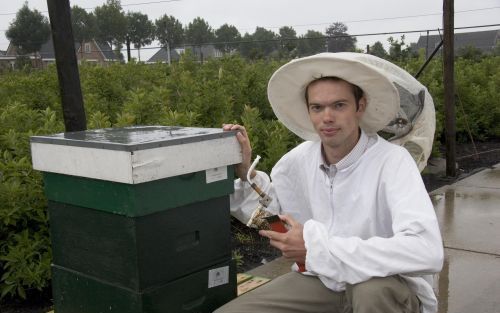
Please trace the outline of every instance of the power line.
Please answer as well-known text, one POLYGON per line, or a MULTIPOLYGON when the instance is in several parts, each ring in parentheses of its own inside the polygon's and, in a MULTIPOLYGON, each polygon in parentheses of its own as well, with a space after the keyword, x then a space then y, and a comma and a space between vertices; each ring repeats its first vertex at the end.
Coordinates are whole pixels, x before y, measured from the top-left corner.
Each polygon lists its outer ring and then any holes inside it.
MULTIPOLYGON (((346 21, 340 21, 343 23, 356 23, 376 21, 391 20, 409 18, 414 18, 421 17, 442 15, 442 11, 438 13, 433 13, 414 15, 387 17, 379 18, 365 19, 346 21)), ((154 4, 176 2, 182 2, 182 0, 159 0, 157 1, 144 2, 138 3, 122 4, 121 7, 134 6, 147 5, 154 4)), ((493 6, 495 7, 481 8, 455 11, 455 14, 460 13, 465 13, 469 12, 482 11, 500 8, 500 6, 493 6)), ((291 25, 287 26, 295 27, 318 26, 331 24, 331 22, 325 22, 323 23, 301 24, 291 25)), ((0 16, 12 15, 16 15, 18 13, 0 13, 0 16)), ((264 28, 279 28, 282 26, 269 26, 264 28)), ((83 8, 86 10, 94 10, 95 8, 83 8)), ((40 13, 48 13, 48 11, 43 11, 40 13)), ((247 30, 251 28, 240 29, 243 30, 247 30)), ((1 32, 6 30, 0 30, 1 32)))
MULTIPOLYGON (((442 15, 442 11, 441 13, 434 13, 414 15, 401 16, 380 18, 366 19, 355 20, 347 21, 341 21, 345 24, 352 23, 357 23, 377 21, 402 19, 422 17, 431 16, 442 15)), ((183 0, 160 0, 156 1, 144 2, 138 3, 122 4, 121 7, 130 6, 134 6, 154 4, 163 3, 176 2, 180 2, 183 0)), ((455 11, 455 13, 461 13, 481 11, 487 10, 496 9, 500 8, 500 6, 494 6, 496 7, 481 8, 465 10, 455 11)), ((291 25, 289 26, 293 27, 302 27, 313 26, 330 25, 332 22, 326 22, 324 23, 303 24, 291 25)), ((262 27, 268 29, 275 29, 283 26, 273 26, 271 27, 262 27)), ((14 15, 17 13, 0 13, 0 16, 5 15, 14 15)), ((92 10, 95 8, 85 8, 85 10, 92 10)), ((45 11, 41 13, 48 13, 48 11, 45 11)), ((6 32, 6 30, 0 30, 2 32, 6 32)), ((240 29, 243 30, 249 30, 247 29, 240 29)))
MULTIPOLYGON (((438 13, 434 13, 413 15, 390 17, 377 18, 365 19, 346 21, 340 21, 345 24, 352 23, 357 23, 377 21, 390 20, 402 19, 407 18, 412 18, 442 15, 442 12, 438 13)), ((333 22, 323 22, 321 23, 305 24, 289 25, 287 26, 294 27, 301 27, 314 26, 329 25, 333 22)), ((466 10, 456 11, 454 13, 464 13, 478 11, 482 11, 500 8, 500 5, 495 7, 483 8, 466 10)), ((263 28, 274 29, 282 27, 283 26, 269 26, 263 28)), ((244 30, 248 30, 251 28, 245 28, 244 30)))
MULTIPOLYGON (((224 42, 217 42, 195 43, 183 43, 178 45, 177 47, 190 46, 202 46, 220 44, 235 44, 256 43, 273 42, 288 41, 307 40, 330 39, 338 38, 359 37, 379 36, 384 35, 409 34, 414 33, 440 32, 443 29, 438 28, 434 29, 430 29, 412 30, 401 31, 381 32, 373 33, 351 34, 328 36, 308 37, 286 38, 282 38, 259 40, 244 40, 224 42)), ((496 27, 500 26, 500 24, 487 24, 485 25, 468 26, 456 27, 453 29, 457 30, 479 28, 496 27)), ((161 46, 151 46, 147 47, 140 47, 141 50, 146 50, 164 48, 161 46)), ((100 50, 104 52, 109 51, 115 51, 113 50, 100 50)), ((138 48, 132 48, 129 50, 139 50, 138 48)), ((126 48, 122 48, 122 50, 126 50, 126 48)), ((42 42, 45 43, 46 41, 42 42)))
MULTIPOLYGON (((377 21, 391 20, 432 16, 442 15, 442 13, 428 13, 430 14, 409 15, 405 16, 387 17, 380 18, 364 19, 345 21, 340 21, 345 24, 352 23, 357 23, 377 21)), ((122 7, 127 6, 133 6, 153 4, 171 2, 180 2, 183 0, 162 0, 156 1, 137 3, 127 4, 122 4, 122 7)), ((483 8, 455 11, 455 13, 463 13, 481 11, 496 9, 500 8, 500 6, 493 7, 483 8)), ((322 23, 301 24, 291 25, 286 25, 292 27, 301 27, 314 26, 329 25, 333 22, 324 22, 322 23)), ((282 26, 265 26, 262 28, 271 29, 281 28, 282 26)), ((0 15, 11 15, 17 13, 0 13, 0 15)), ((83 8, 86 10, 92 10, 96 8, 83 8)), ((250 28, 239 29, 242 30, 249 30, 250 28)), ((7 30, 0 30, 1 32, 5 32, 7 30)), ((41 13, 48 13, 45 11, 41 13)))
MULTIPOLYGON (((177 2, 182 2, 182 0, 160 0, 158 1, 154 1, 138 3, 125 4, 121 4, 122 7, 135 6, 145 5, 154 4, 164 3, 177 2)), ((92 10, 96 8, 94 8, 85 8, 85 10, 92 10)))
MULTIPOLYGON (((253 40, 236 41, 228 42, 212 42, 208 43, 198 44, 188 43, 182 44, 179 46, 198 46, 203 45, 226 44, 251 43, 273 42, 288 41, 304 40, 331 39, 336 38, 359 37, 376 36, 385 35, 408 34, 413 33, 434 32, 438 32, 442 29, 438 28, 436 29, 414 30, 403 31, 383 32, 374 33, 352 34, 339 35, 329 36, 307 37, 289 38, 281 39, 253 40)), ((455 27, 454 30, 464 29, 479 28, 492 27, 496 27, 500 26, 500 24, 489 24, 487 25, 468 26, 460 27, 455 27)), ((162 48, 160 47, 151 47, 151 49, 156 48, 162 48)), ((150 47, 146 48, 150 50, 150 47)))
MULTIPOLYGON (((182 2, 182 0, 160 0, 158 1, 154 1, 138 3, 122 4, 121 3, 121 7, 134 6, 146 5, 153 4, 165 3, 174 2, 182 2)), ((17 12, 15 13, 0 13, 0 16, 15 15, 17 14, 17 12)), ((93 8, 83 8, 86 10, 91 10, 95 9, 95 7, 93 8)), ((41 11, 41 13, 48 13, 48 11, 41 11)))

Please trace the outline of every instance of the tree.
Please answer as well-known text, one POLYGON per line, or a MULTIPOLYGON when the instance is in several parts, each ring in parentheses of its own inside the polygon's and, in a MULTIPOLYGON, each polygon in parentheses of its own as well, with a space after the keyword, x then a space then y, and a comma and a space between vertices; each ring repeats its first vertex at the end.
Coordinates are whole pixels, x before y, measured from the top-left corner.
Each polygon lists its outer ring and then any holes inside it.
POLYGON ((325 51, 325 43, 326 43, 324 34, 320 32, 312 30, 308 30, 307 33, 299 38, 298 44, 297 48, 299 56, 304 56, 316 54, 325 51))
POLYGON ((97 21, 97 29, 98 29, 96 38, 100 41, 108 43, 111 48, 115 45, 122 44, 125 40, 127 25, 127 20, 121 6, 120 0, 107 0, 105 4, 94 9, 94 13, 97 21))
POLYGON ((197 17, 190 23, 188 25, 185 31, 185 36, 187 41, 192 44, 199 47, 200 54, 200 58, 203 62, 203 54, 201 50, 201 46, 205 43, 214 41, 215 37, 214 33, 211 27, 203 18, 197 17))
POLYGON ((399 40, 393 38, 392 36, 388 38, 388 42, 390 43, 389 52, 389 58, 393 61, 400 61, 407 60, 410 55, 411 55, 409 46, 405 46, 405 37, 406 36, 402 35, 399 42, 399 40))
POLYGON ((216 40, 217 44, 215 46, 216 48, 224 53, 229 53, 233 51, 238 47, 238 43, 233 43, 241 40, 241 35, 234 25, 223 24, 222 26, 218 28, 215 32, 216 40))
POLYGON ((180 21, 173 16, 169 16, 165 14, 161 17, 155 21, 156 29, 156 38, 158 39, 162 46, 166 46, 168 43, 170 46, 174 46, 178 45, 184 41, 184 29, 180 21))
POLYGON ((240 45, 240 49, 241 55, 247 58, 252 59, 260 59, 270 55, 274 52, 278 52, 278 47, 277 36, 274 32, 258 26, 253 34, 245 33, 242 39, 242 43, 240 45))
POLYGON ((327 28, 325 32, 328 37, 328 52, 337 52, 354 51, 356 47, 357 38, 349 36, 347 32, 348 28, 344 23, 339 22, 335 22, 327 28))
POLYGON ((26 1, 22 8, 16 13, 16 17, 9 27, 6 32, 6 37, 10 40, 11 44, 17 47, 19 54, 26 54, 38 52, 43 44, 47 41, 51 33, 50 26, 48 19, 37 10, 30 10, 26 1))
POLYGON ((278 50, 277 36, 274 32, 261 27, 257 27, 253 35, 252 34, 252 39, 254 42, 254 57, 257 58, 261 57, 268 56, 273 52, 278 50))
POLYGON ((467 46, 461 48, 457 50, 457 55, 463 57, 463 58, 475 61, 480 61, 483 56, 483 51, 480 49, 472 45, 465 45, 467 46))
POLYGON ((210 42, 214 40, 215 36, 213 31, 211 27, 203 18, 197 17, 190 23, 188 25, 185 31, 186 40, 191 43, 200 44, 210 42))
MULTIPOLYGON (((127 20, 127 45, 129 41, 134 44, 134 47, 138 49, 138 58, 140 62, 140 48, 151 43, 154 38, 155 28, 153 23, 149 19, 147 15, 139 12, 128 12, 126 16, 127 20)), ((131 47, 127 46, 127 50, 131 47)))
POLYGON ((247 58, 252 58, 253 52, 251 52, 255 50, 252 35, 248 33, 245 33, 242 38, 242 41, 239 46, 239 50, 241 55, 247 58))
POLYGON ((370 45, 369 54, 382 58, 387 58, 388 55, 386 51, 383 46, 383 45, 380 41, 376 41, 371 47, 370 45))
POLYGON ((297 41, 297 36, 296 32, 293 28, 288 26, 284 26, 279 29, 279 37, 281 41, 281 47, 280 45, 281 50, 285 56, 290 56, 292 53, 297 47, 298 42, 297 41))
POLYGON ((96 25, 96 21, 95 17, 93 13, 89 13, 84 9, 78 6, 74 5, 71 9, 71 15, 73 35, 76 42, 80 43, 80 50, 83 55, 83 46, 84 42, 92 40, 95 36, 97 31, 96 25))
POLYGON ((155 21, 156 29, 156 37, 162 46, 167 49, 168 59, 167 61, 170 65, 170 47, 174 47, 178 45, 184 41, 184 30, 181 22, 174 17, 165 14, 155 21))
POLYGON ((117 43, 113 49, 113 52, 118 58, 121 62, 124 62, 124 56, 122 52, 121 52, 123 48, 123 44, 121 43, 117 43))
POLYGON ((497 42, 497 43, 494 49, 493 50, 492 55, 496 56, 500 56, 500 42, 497 42))

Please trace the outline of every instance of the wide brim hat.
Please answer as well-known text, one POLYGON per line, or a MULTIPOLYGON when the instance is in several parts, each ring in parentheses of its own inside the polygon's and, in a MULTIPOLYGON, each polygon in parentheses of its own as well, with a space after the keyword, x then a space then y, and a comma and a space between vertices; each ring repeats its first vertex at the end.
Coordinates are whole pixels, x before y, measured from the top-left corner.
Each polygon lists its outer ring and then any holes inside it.
POLYGON ((277 118, 290 130, 300 137, 306 140, 320 140, 309 117, 305 96, 306 87, 314 80, 323 77, 334 76, 356 85, 362 89, 367 103, 366 109, 360 121, 360 126, 366 133, 374 133, 384 128, 397 114, 400 107, 400 100, 397 88, 385 74, 374 66, 365 61, 364 54, 343 52, 341 53, 324 53, 293 60, 279 68, 271 77, 268 84, 268 99, 277 118))

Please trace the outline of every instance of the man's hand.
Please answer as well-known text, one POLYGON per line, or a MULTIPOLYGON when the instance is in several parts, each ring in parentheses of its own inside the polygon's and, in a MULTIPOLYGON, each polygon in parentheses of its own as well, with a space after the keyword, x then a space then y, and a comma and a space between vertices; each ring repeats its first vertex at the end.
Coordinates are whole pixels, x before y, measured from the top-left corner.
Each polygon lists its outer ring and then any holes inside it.
POLYGON ((266 237, 270 239, 270 244, 275 247, 281 251, 284 257, 291 259, 295 261, 300 264, 305 264, 306 251, 305 244, 303 238, 303 225, 294 220, 292 217, 285 215, 279 215, 280 219, 289 226, 289 230, 285 233, 281 233, 267 230, 263 230, 259 231, 259 234, 266 237))
MULTIPOLYGON (((252 150, 248 136, 246 130, 243 126, 236 124, 223 124, 223 131, 237 130, 238 131, 236 135, 237 139, 240 144, 242 153, 242 163, 235 165, 235 171, 236 175, 243 181, 247 181, 247 173, 251 165, 252 150)), ((255 176, 255 173, 251 173, 251 177, 255 176)))

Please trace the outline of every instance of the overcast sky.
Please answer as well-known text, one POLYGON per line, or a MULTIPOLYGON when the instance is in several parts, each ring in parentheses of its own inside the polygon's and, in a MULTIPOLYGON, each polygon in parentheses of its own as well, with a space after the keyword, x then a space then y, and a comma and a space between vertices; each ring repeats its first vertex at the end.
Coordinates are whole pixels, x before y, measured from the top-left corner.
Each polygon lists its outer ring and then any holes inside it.
MULTIPOLYGON (((348 33, 352 35, 374 33, 421 30, 442 28, 442 0, 349 0, 345 1, 321 0, 193 0, 121 0, 124 11, 138 11, 147 15, 153 21, 164 14, 173 15, 185 26, 196 17, 203 17, 214 30, 226 23, 236 27, 242 35, 246 32, 253 33, 257 25, 277 32, 281 26, 292 26, 299 35, 311 29, 323 32, 329 24, 340 21, 348 25, 348 33)), ((500 0, 455 0, 455 27, 473 26, 493 24, 500 24, 500 0)), ((25 0, 1 0, 0 15, 0 50, 7 50, 8 40, 4 33, 15 18, 15 14, 22 6, 25 0)), ((357 47, 364 49, 367 44, 372 44, 378 40, 386 45, 389 35, 358 37, 357 47)), ((69 3, 91 10, 103 4, 106 0, 74 0, 69 3)), ((37 9, 48 17, 46 0, 27 0, 30 9, 37 9)), ((142 49, 140 59, 145 60, 157 51, 157 49, 142 49)), ((424 33, 406 34, 406 42, 416 42, 424 33)), ((462 30, 456 32, 498 29, 498 27, 462 30)), ((402 35, 391 35, 397 39, 402 35)), ((152 46, 159 46, 155 41, 152 46)))

